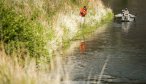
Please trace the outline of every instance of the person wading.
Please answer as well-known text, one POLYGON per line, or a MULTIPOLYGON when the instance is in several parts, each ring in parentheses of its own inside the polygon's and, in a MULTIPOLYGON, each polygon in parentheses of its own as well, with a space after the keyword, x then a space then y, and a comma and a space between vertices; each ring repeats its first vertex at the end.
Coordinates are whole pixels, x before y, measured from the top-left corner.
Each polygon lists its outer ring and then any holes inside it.
MULTIPOLYGON (((81 20, 81 24, 83 25, 85 17, 87 14, 87 7, 85 6, 82 8, 80 8, 80 12, 81 20)), ((81 43, 80 41, 80 53, 84 53, 86 48, 85 44, 85 40, 84 36, 83 34, 83 39, 84 39, 81 43)))

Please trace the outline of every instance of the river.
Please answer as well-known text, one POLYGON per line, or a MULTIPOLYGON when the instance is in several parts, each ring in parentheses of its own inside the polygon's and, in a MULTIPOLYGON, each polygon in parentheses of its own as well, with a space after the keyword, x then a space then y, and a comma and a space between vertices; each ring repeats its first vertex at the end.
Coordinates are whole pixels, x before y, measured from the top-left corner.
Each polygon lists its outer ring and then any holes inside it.
POLYGON ((83 54, 79 52, 79 48, 78 46, 74 48, 70 55, 66 56, 64 66, 67 73, 68 71, 71 84, 146 84, 146 32, 146 4, 145 6, 146 0, 103 0, 103 1, 107 6, 111 7, 114 13, 116 14, 120 12, 124 8, 128 8, 130 12, 131 13, 136 15, 136 21, 134 22, 119 23, 115 22, 110 22, 103 26, 97 29, 96 33, 89 39, 86 39, 86 50, 83 54))

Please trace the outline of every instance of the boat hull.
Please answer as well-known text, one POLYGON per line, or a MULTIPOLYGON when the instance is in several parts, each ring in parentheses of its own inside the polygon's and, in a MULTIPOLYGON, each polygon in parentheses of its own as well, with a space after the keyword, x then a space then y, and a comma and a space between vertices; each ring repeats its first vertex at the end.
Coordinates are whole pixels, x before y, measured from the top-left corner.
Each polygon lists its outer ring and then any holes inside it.
POLYGON ((124 22, 130 22, 135 20, 136 16, 131 14, 129 14, 125 16, 124 15, 120 13, 120 14, 115 15, 115 18, 113 18, 117 21, 124 22))

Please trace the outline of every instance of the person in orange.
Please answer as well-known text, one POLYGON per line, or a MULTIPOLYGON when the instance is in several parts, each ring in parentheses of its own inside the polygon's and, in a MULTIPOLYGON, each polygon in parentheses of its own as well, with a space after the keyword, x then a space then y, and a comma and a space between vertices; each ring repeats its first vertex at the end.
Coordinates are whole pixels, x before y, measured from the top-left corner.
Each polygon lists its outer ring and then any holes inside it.
POLYGON ((85 6, 82 8, 80 8, 80 15, 81 17, 85 17, 87 13, 87 7, 85 6))

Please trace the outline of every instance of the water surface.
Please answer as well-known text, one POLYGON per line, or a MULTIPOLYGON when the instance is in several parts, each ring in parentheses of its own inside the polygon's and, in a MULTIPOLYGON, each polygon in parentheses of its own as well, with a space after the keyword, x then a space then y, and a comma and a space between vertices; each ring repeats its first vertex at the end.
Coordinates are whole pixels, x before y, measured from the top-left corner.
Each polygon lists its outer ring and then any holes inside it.
POLYGON ((98 32, 89 39, 86 39, 86 52, 82 55, 79 51, 79 47, 74 48, 74 49, 71 54, 66 57, 65 60, 65 70, 67 70, 70 75, 70 79, 72 82, 72 84, 97 84, 97 80, 98 82, 101 74, 102 75, 101 80, 101 84, 146 84, 146 32, 146 9, 145 11, 146 5, 145 6, 146 0, 103 0, 106 6, 108 6, 112 8, 114 13, 116 14, 120 12, 124 8, 128 8, 130 12, 131 13, 136 15, 136 21, 134 22, 121 23, 111 22, 106 24, 108 25, 97 29, 98 32), (106 65, 104 70, 103 67, 104 65, 106 65), (103 74, 100 73, 103 71, 103 74))

